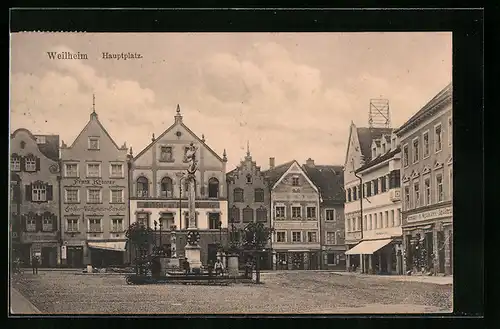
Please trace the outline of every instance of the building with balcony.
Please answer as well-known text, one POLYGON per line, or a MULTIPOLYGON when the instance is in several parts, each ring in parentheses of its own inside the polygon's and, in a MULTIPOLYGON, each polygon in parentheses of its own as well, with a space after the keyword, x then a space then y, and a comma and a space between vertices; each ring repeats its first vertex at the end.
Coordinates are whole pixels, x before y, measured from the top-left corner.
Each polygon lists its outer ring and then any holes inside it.
MULTIPOLYGON (((352 257, 360 257, 360 269, 369 273, 386 274, 403 274, 402 252, 401 206, 400 193, 400 148, 397 142, 397 137, 393 134, 383 134, 380 139, 373 139, 371 146, 371 159, 354 172, 361 178, 363 197, 362 222, 357 224, 355 218, 346 219, 346 230, 349 234, 357 229, 362 230, 362 241, 348 251, 348 260, 352 257), (360 229, 355 225, 361 224, 360 229)), ((347 189, 347 199, 352 202, 352 190, 347 189)))
MULTIPOLYGON (((226 174, 227 182, 229 217, 229 231, 235 241, 240 241, 240 230, 250 223, 256 222, 263 223, 265 227, 270 227, 270 189, 265 177, 260 170, 260 168, 252 158, 248 144, 247 149, 247 153, 244 159, 238 167, 226 174)), ((260 254, 261 259, 260 264, 261 269, 272 269, 272 252, 270 242, 265 251, 260 254)), ((241 254, 239 264, 244 265, 246 261, 247 255, 241 254)))
MULTIPOLYGON (((374 128, 358 127, 351 121, 344 167, 344 190, 346 194, 346 200, 344 209, 345 225, 345 234, 346 254, 363 240, 362 217, 363 207, 368 203, 362 196, 362 190, 363 182, 361 176, 356 173, 357 170, 372 160, 372 143, 377 140, 382 140, 383 136, 387 136, 392 134, 392 128, 374 128)), ((363 263, 361 261, 365 256, 359 256, 362 254, 353 254, 348 257, 346 265, 349 269, 354 268, 367 272, 368 267, 362 267, 363 263)))
POLYGON ((192 142, 197 149, 198 169, 195 174, 196 210, 195 219, 200 234, 201 260, 205 266, 209 260, 215 261, 219 244, 227 244, 228 210, 226 183, 226 153, 221 157, 206 144, 204 136, 200 138, 184 124, 179 105, 178 105, 173 124, 156 138, 153 136, 151 143, 137 155, 130 159, 130 213, 131 223, 138 221, 153 229, 157 223, 157 230, 161 237, 161 243, 168 256, 171 250, 170 233, 173 227, 177 230, 176 247, 178 257, 184 257, 188 222, 188 202, 186 173, 189 164, 185 154, 192 142), (161 234, 159 231, 161 222, 161 234))
POLYGON ((395 132, 401 142, 402 163, 401 167, 403 239, 405 255, 405 271, 426 272, 452 274, 453 262, 453 166, 452 147, 453 143, 452 100, 452 85, 449 84, 395 132))
POLYGON ((56 267, 60 262, 60 243, 59 176, 59 135, 34 135, 26 129, 18 129, 12 133, 10 141, 10 170, 11 174, 10 209, 13 244, 14 253, 26 264, 30 264, 34 256, 41 257, 41 267, 56 267))
POLYGON ((345 194, 343 190, 343 167, 330 165, 316 165, 313 159, 309 158, 302 167, 310 179, 318 188, 320 195, 320 204, 319 208, 321 257, 320 256, 321 269, 330 270, 344 270, 346 266, 345 245, 345 231, 344 212, 345 194))
POLYGON ((61 185, 62 223, 63 237, 62 256, 62 264, 68 267, 82 267, 90 264, 97 267, 122 264, 128 260, 125 251, 126 238, 125 233, 128 226, 128 191, 127 148, 125 144, 120 147, 113 140, 99 120, 97 113, 93 111, 88 122, 70 146, 62 143, 61 150, 62 181, 61 185))
POLYGON ((271 225, 275 230, 272 236, 273 258, 273 269, 291 269, 319 269, 321 261, 320 230, 320 218, 319 214, 320 204, 320 197, 318 188, 311 180, 301 166, 294 160, 278 166, 274 166, 274 158, 270 158, 270 167, 264 174, 271 188, 271 225))

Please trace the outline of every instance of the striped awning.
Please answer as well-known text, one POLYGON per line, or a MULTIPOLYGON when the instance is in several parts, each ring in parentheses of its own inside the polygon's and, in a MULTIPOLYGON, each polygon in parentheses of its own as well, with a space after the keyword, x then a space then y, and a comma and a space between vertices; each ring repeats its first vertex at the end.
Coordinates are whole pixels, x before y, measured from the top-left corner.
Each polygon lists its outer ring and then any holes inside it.
POLYGON ((125 241, 121 242, 88 242, 88 247, 91 248, 104 250, 119 251, 125 251, 126 242, 125 241))
POLYGON ((380 240, 375 240, 363 241, 351 249, 345 252, 346 256, 347 255, 372 254, 383 247, 390 243, 391 243, 392 239, 382 239, 380 240))

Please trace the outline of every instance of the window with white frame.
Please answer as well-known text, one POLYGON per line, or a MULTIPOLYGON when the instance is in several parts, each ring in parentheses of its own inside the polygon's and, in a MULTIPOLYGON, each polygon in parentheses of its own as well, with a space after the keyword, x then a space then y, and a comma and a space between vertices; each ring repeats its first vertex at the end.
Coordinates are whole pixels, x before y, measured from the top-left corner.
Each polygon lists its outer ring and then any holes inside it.
POLYGON ((99 138, 97 137, 89 137, 88 144, 88 149, 91 150, 99 150, 99 138))
POLYGON ((408 144, 405 144, 403 147, 403 163, 404 167, 407 167, 409 164, 409 151, 408 144))
POLYGON ((299 186, 299 178, 298 176, 294 176, 293 178, 292 176, 292 185, 295 186, 299 186))
POLYGON ((334 221, 335 219, 335 210, 333 209, 327 209, 325 212, 326 216, 326 220, 329 221, 334 221))
POLYGON ((443 183, 443 179, 442 174, 437 174, 436 177, 436 198, 437 202, 445 201, 444 200, 444 196, 443 183))
POLYGON ((79 220, 76 218, 68 218, 66 221, 66 232, 79 232, 79 220))
POLYGON ((424 189, 425 205, 430 205, 431 203, 431 183, 430 178, 425 178, 424 183, 424 189))
POLYGON ((32 186, 32 201, 47 201, 47 185, 43 183, 33 183, 32 186))
POLYGON ((89 232, 94 233, 98 233, 102 232, 101 219, 99 218, 90 218, 89 220, 88 218, 89 226, 89 232))
POLYGON ((336 240, 335 242, 336 236, 336 232, 326 232, 326 242, 327 244, 331 244, 331 245, 335 244, 336 240))
POLYGON ((407 184, 404 188, 405 205, 405 209, 411 209, 410 198, 410 188, 407 184))
POLYGON ((42 230, 46 232, 50 232, 53 231, 54 226, 53 225, 53 219, 51 214, 44 214, 42 217, 42 230))
POLYGON ((276 235, 276 242, 280 242, 282 243, 286 242, 286 232, 277 232, 276 235))
POLYGON ((448 119, 448 145, 452 145, 453 135, 453 127, 452 118, 451 115, 448 119))
POLYGON ((36 170, 36 165, 37 159, 33 156, 27 156, 24 161, 25 171, 30 172, 35 172, 36 170))
POLYGON ((453 169, 451 166, 449 169, 449 199, 452 200, 453 198, 453 169))
POLYGON ((425 158, 429 156, 430 154, 429 134, 429 132, 427 131, 423 133, 423 158, 425 158))
POLYGON ((101 190, 99 189, 88 189, 87 192, 87 202, 90 203, 101 203, 101 190))
POLYGON ((414 189, 414 205, 416 208, 420 206, 420 185, 418 181, 416 183, 415 181, 413 185, 414 189))
POLYGON ((76 163, 66 163, 65 166, 65 177, 79 177, 78 168, 78 164, 76 163))
POLYGON ((119 163, 112 163, 110 166, 110 176, 113 177, 120 178, 124 176, 123 164, 119 163))
POLYGON ((436 153, 442 150, 442 133, 441 124, 439 124, 435 126, 434 131, 435 129, 434 137, 435 151, 436 153))
POLYGON ((36 217, 34 216, 29 216, 26 220, 26 231, 29 232, 36 232, 36 217))
POLYGON ((292 219, 296 219, 301 218, 301 207, 299 206, 293 206, 291 207, 292 215, 292 219))
POLYGON ((111 203, 123 203, 124 201, 124 191, 125 190, 116 188, 117 189, 112 189, 110 190, 111 196, 111 203))
POLYGON ((307 217, 308 219, 312 219, 316 218, 316 207, 308 206, 306 209, 307 213, 307 217))
POLYGON ((307 232, 307 238, 309 243, 316 243, 317 241, 317 232, 307 232))
POLYGON ((79 191, 78 189, 72 188, 66 188, 65 191, 65 202, 68 203, 78 203, 80 202, 79 191))
POLYGON ((303 233, 299 231, 295 231, 293 232, 292 233, 292 242, 301 242, 301 233, 303 233))
POLYGON ((112 218, 111 221, 111 228, 112 232, 122 232, 123 230, 123 219, 121 218, 112 218))
POLYGON ((45 144, 46 142, 46 136, 38 135, 40 136, 37 136, 35 137, 37 144, 45 144))
POLYGON ((278 219, 284 219, 286 215, 285 214, 285 206, 276 206, 275 209, 275 218, 278 219))
POLYGON ((415 163, 419 161, 419 141, 418 137, 414 139, 413 139, 412 143, 412 147, 413 163, 415 163))
POLYGON ((101 177, 101 164, 99 163, 88 163, 87 166, 87 177, 101 177))
POLYGON ((20 156, 16 155, 12 155, 11 158, 11 171, 20 171, 21 169, 21 160, 20 156))
POLYGON ((149 214, 147 213, 137 213, 136 216, 136 222, 140 224, 139 225, 147 227, 149 227, 149 214))

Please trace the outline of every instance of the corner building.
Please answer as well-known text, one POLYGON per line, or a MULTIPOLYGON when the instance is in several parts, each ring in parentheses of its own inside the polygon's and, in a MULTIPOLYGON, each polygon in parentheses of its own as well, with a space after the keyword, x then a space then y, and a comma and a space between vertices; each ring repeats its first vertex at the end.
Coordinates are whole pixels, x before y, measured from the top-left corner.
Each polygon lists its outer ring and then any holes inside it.
POLYGON ((14 256, 20 257, 24 264, 29 265, 35 255, 41 258, 41 267, 55 267, 60 264, 60 235, 59 186, 60 181, 59 158, 59 135, 34 135, 26 129, 21 128, 12 133, 10 141, 10 164, 11 184, 10 217, 13 238, 12 245, 14 256))
POLYGON ((98 115, 95 111, 90 114, 90 120, 69 147, 63 143, 61 150, 62 174, 61 200, 62 204, 63 232, 62 263, 68 267, 81 267, 88 265, 103 267, 114 265, 120 265, 127 261, 125 250, 126 239, 125 232, 128 226, 128 212, 127 201, 128 197, 127 160, 127 148, 125 144, 120 147, 116 144, 98 119, 98 115))
POLYGON ((402 154, 401 177, 403 213, 402 211, 405 271, 414 273, 429 272, 447 274, 453 274, 453 166, 452 147, 453 143, 452 98, 452 86, 450 83, 404 124, 396 131, 401 143, 402 154))
POLYGON ((204 137, 200 138, 195 134, 184 124, 182 116, 178 105, 173 124, 156 138, 152 137, 152 142, 130 161, 130 214, 131 222, 140 222, 155 230, 155 221, 162 224, 161 233, 157 224, 157 241, 161 240, 161 244, 167 255, 171 255, 171 244, 170 235, 174 225, 177 232, 176 245, 177 257, 183 258, 186 241, 188 222, 188 202, 186 174, 189 164, 185 156, 191 142, 197 147, 196 158, 198 162, 198 169, 195 174, 196 209, 195 220, 200 233, 201 259, 202 264, 206 265, 209 260, 216 261, 218 245, 227 243, 228 210, 226 183, 226 166, 227 160, 225 152, 222 158, 206 144, 204 137))

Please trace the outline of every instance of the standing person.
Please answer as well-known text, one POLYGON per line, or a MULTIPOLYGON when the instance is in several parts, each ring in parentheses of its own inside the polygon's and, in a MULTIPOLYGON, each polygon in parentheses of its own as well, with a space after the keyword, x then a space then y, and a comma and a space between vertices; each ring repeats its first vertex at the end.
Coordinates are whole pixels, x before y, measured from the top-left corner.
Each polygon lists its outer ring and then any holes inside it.
POLYGON ((220 259, 217 259, 216 264, 215 262, 215 267, 216 275, 217 277, 220 273, 221 276, 223 273, 223 265, 220 259))
POLYGON ((185 274, 188 275, 190 270, 190 265, 188 260, 187 257, 184 261, 184 266, 185 274))
POLYGON ((32 268, 33 274, 38 274, 39 259, 38 256, 34 256, 32 259, 32 268))

